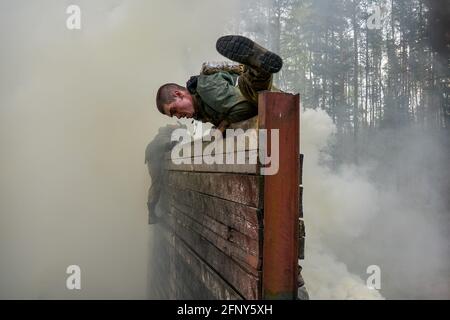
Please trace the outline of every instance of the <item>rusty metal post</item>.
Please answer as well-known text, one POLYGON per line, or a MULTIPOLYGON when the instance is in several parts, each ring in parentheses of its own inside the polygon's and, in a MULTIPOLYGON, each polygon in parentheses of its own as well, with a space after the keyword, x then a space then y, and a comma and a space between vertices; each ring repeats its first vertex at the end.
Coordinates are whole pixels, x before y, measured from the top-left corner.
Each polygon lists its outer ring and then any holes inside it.
POLYGON ((264 231, 263 254, 263 270, 262 289, 263 299, 296 299, 297 295, 299 222, 299 95, 273 92, 263 92, 259 94, 258 111, 260 129, 267 129, 267 150, 270 154, 271 147, 274 141, 270 141, 271 130, 279 128, 279 169, 277 174, 264 176, 264 231))

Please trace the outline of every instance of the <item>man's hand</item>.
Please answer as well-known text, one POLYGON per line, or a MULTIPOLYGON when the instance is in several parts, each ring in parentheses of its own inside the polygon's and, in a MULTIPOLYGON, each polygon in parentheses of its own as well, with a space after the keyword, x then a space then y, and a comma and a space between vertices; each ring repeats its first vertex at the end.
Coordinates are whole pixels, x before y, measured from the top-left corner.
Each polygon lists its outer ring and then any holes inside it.
POLYGON ((226 135, 226 130, 230 125, 230 124, 227 120, 223 120, 219 125, 217 128, 217 130, 219 130, 222 134, 223 137, 227 136, 226 135))

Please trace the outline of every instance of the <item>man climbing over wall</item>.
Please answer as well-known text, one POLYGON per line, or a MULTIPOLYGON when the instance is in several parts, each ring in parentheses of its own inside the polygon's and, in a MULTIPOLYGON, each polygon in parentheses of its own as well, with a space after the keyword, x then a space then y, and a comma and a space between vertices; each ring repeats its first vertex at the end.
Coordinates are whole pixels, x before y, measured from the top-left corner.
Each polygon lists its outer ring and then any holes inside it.
POLYGON ((160 87, 157 93, 156 102, 158 110, 169 117, 190 118, 204 122, 210 122, 223 132, 232 123, 249 119, 257 114, 258 91, 273 90, 272 84, 273 74, 279 72, 283 63, 281 57, 257 44, 246 37, 234 35, 227 35, 218 39, 216 45, 217 51, 224 56, 241 64, 237 73, 235 68, 227 68, 213 72, 205 65, 200 75, 191 77, 185 87, 170 82, 160 87))
POLYGON ((147 165, 149 174, 151 178, 151 185, 148 192, 148 199, 147 203, 148 211, 148 224, 154 224, 158 222, 158 217, 156 213, 157 204, 159 203, 163 210, 165 209, 164 205, 167 201, 166 197, 168 193, 162 192, 167 171, 163 168, 165 153, 171 150, 175 142, 171 142, 171 135, 174 130, 180 128, 186 128, 185 126, 177 125, 167 125, 158 129, 158 133, 148 145, 145 152, 145 162, 147 165))

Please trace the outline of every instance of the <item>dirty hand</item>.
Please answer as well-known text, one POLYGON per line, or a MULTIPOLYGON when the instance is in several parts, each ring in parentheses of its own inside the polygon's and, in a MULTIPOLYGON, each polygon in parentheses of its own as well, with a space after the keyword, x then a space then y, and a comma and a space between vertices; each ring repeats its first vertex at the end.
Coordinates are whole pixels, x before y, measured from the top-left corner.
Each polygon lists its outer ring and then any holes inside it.
POLYGON ((223 120, 216 129, 220 131, 221 132, 223 137, 225 137, 226 133, 226 129, 228 128, 230 124, 227 120, 223 120))

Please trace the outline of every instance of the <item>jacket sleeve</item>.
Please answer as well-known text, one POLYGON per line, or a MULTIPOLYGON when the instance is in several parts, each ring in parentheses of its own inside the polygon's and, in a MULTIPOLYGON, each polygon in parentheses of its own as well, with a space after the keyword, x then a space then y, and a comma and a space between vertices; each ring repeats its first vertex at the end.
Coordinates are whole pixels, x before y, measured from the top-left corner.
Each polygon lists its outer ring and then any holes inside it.
POLYGON ((256 106, 248 102, 241 102, 233 107, 225 117, 226 121, 227 120, 231 123, 243 121, 255 116, 258 114, 258 110, 256 106))
POLYGON ((232 76, 225 72, 219 72, 211 75, 200 75, 198 80, 197 91, 205 103, 212 108, 215 113, 223 115, 228 113, 240 100, 236 97, 239 97, 239 89, 234 86, 234 81, 232 76))

